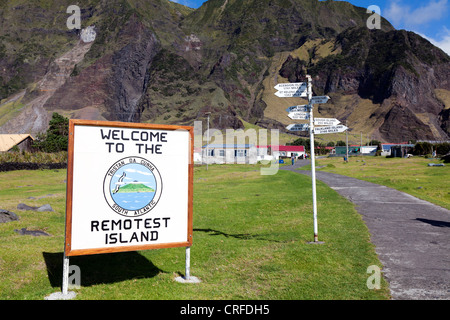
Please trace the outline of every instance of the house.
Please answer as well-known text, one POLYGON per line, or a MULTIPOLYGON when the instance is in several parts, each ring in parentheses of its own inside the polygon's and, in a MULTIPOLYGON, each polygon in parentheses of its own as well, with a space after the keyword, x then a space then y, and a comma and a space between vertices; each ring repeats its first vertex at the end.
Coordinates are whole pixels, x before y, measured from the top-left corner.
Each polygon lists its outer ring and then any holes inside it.
POLYGON ((202 147, 202 156, 203 162, 208 164, 215 163, 221 164, 226 163, 240 163, 255 164, 257 161, 257 149, 255 145, 251 144, 209 144, 202 147))
POLYGON ((414 144, 403 144, 399 145, 391 146, 391 150, 390 155, 392 157, 402 157, 400 158, 408 157, 408 154, 411 154, 414 147, 414 144))
POLYGON ((0 152, 5 152, 12 151, 13 148, 17 146, 18 150, 21 151, 31 151, 32 147, 32 143, 35 139, 29 134, 0 134, 0 152))
MULTIPOLYGON (((335 154, 338 156, 345 156, 347 153, 347 147, 345 146, 336 146, 335 149, 335 154)), ((348 146, 348 154, 351 155, 360 155, 360 146, 348 146)))
POLYGON ((407 155, 406 154, 414 147, 414 144, 409 144, 406 142, 403 142, 399 143, 384 143, 381 145, 382 149, 381 155, 384 156, 402 157, 407 155), (395 150, 394 153, 391 151, 395 150))
POLYGON ((258 161, 265 160, 270 160, 288 157, 289 159, 293 154, 296 158, 300 157, 303 158, 305 154, 304 146, 293 146, 271 145, 266 146, 257 146, 257 153, 258 161))
MULTIPOLYGON (((348 148, 348 152, 349 156, 352 155, 358 155, 375 156, 378 146, 368 146, 354 145, 350 145, 348 148)), ((335 154, 338 155, 345 156, 347 151, 347 147, 345 146, 336 146, 335 149, 335 154)))
POLYGON ((287 157, 290 158, 293 154, 296 158, 300 157, 304 158, 305 154, 305 150, 304 146, 272 146, 272 154, 276 157, 287 157))

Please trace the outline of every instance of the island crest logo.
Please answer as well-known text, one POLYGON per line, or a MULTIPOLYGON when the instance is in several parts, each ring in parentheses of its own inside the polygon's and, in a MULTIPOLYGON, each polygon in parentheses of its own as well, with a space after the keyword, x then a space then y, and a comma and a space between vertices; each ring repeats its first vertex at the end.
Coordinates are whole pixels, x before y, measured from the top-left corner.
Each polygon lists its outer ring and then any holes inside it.
POLYGON ((116 162, 109 168, 105 176, 103 186, 103 190, 106 201, 113 211, 123 216, 134 217, 144 215, 151 211, 157 204, 162 192, 162 180, 159 172, 155 165, 148 160, 140 157, 127 157, 116 162))

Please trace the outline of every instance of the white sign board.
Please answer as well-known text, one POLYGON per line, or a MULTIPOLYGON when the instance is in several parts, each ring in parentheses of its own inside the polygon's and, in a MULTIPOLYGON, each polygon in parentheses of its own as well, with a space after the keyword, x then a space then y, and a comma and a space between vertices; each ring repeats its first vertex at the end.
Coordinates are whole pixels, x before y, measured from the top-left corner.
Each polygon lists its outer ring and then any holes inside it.
POLYGON ((328 96, 315 96, 311 98, 310 104, 322 104, 327 103, 327 101, 331 98, 328 96))
POLYGON ((287 112, 309 112, 309 108, 308 105, 295 105, 297 106, 292 106, 286 109, 287 112))
POLYGON ((77 120, 69 120, 69 150, 66 215, 66 256, 172 247, 190 246, 192 242, 192 235, 193 131, 193 127, 169 126, 116 122, 77 120))
POLYGON ((305 120, 309 119, 310 115, 309 113, 305 112, 290 112, 288 115, 288 117, 294 120, 305 120))
POLYGON ((309 129, 309 124, 291 124, 287 126, 286 129, 292 131, 308 131, 309 129))
POLYGON ((298 90, 281 90, 276 92, 275 95, 279 97, 289 98, 290 97, 307 97, 307 91, 306 89, 302 90, 301 88, 298 90))
POLYGON ((295 91, 299 90, 302 91, 307 89, 307 83, 299 82, 301 83, 283 83, 277 84, 274 88, 277 90, 288 90, 295 91))
POLYGON ((317 134, 323 134, 334 133, 338 133, 343 132, 349 128, 344 125, 337 125, 337 126, 319 127, 315 127, 314 129, 314 133, 317 134))
POLYGON ((314 125, 332 126, 338 125, 341 122, 337 119, 333 118, 314 118, 314 125))

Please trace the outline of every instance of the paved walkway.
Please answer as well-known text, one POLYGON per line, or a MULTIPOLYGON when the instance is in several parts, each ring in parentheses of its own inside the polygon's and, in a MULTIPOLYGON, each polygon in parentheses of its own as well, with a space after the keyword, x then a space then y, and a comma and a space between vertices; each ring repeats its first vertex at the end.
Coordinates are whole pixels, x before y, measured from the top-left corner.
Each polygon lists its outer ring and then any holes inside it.
MULTIPOLYGON (((372 243, 376 246, 376 251, 383 266, 383 272, 385 279, 389 282, 392 298, 399 300, 427 300, 450 299, 450 211, 402 192, 383 186, 348 177, 316 170, 316 179, 323 182, 356 205, 356 209, 362 216, 371 234, 372 243)), ((310 160, 299 160, 293 165, 279 168, 311 176, 311 171, 297 170, 301 166, 309 164, 310 160)), ((320 231, 320 212, 318 212, 319 227, 320 231)))

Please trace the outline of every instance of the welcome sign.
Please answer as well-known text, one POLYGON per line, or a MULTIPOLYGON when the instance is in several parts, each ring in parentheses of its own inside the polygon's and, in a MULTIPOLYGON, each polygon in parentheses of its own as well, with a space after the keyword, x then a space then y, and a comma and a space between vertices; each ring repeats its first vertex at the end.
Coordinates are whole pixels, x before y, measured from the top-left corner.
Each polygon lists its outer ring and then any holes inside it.
POLYGON ((67 189, 65 255, 69 256, 174 247, 189 247, 192 243, 193 154, 193 128, 185 126, 173 126, 85 120, 69 120, 69 143, 67 189))

